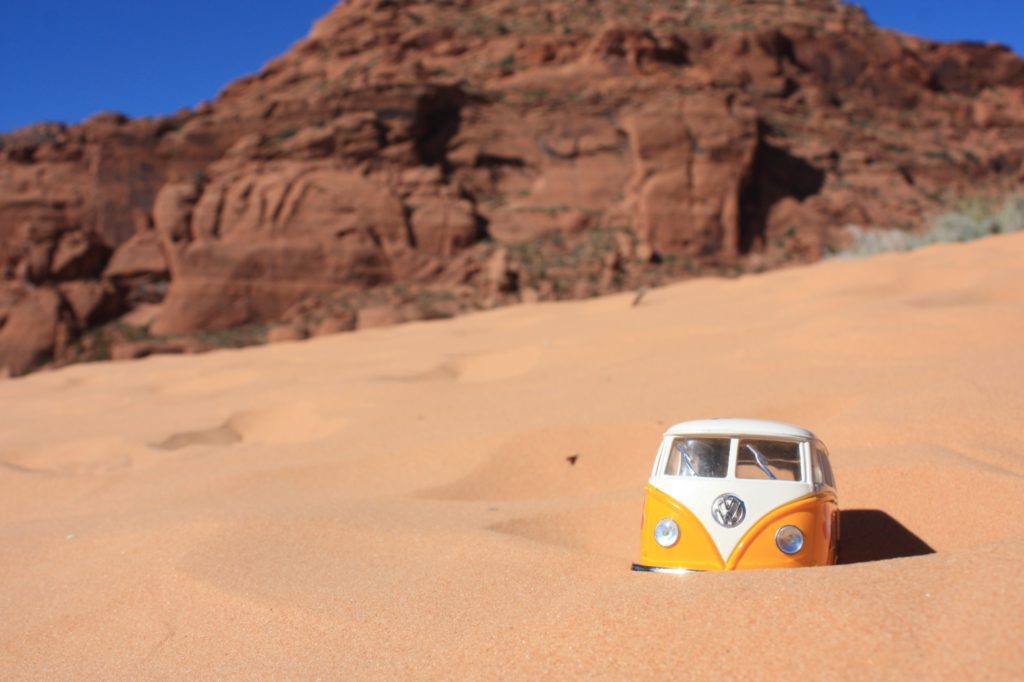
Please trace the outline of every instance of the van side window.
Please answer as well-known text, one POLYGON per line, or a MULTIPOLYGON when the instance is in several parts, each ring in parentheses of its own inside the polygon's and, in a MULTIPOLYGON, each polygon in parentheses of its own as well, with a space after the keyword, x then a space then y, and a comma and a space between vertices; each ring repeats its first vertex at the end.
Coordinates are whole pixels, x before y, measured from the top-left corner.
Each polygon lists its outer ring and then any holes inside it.
POLYGON ((833 473, 831 468, 827 449, 821 441, 816 440, 812 442, 812 457, 814 472, 814 485, 826 485, 835 488, 833 473))

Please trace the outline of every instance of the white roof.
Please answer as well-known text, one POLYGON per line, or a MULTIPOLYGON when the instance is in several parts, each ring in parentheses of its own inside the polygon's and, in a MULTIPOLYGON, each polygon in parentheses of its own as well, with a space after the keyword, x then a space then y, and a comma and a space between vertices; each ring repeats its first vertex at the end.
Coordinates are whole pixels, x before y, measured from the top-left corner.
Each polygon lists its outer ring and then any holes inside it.
POLYGON ((815 437, 810 431, 798 426, 781 422, 765 420, 734 418, 716 418, 681 422, 670 427, 665 431, 665 436, 694 435, 719 435, 724 436, 751 435, 775 437, 810 439, 815 437))

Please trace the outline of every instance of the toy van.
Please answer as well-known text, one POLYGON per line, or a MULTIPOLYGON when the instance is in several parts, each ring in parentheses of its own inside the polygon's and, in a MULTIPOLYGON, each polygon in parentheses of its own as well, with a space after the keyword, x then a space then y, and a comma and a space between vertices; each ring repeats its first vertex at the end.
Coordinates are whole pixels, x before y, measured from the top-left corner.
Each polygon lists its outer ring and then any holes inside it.
POLYGON ((840 529, 837 492, 826 446, 809 431, 797 426, 773 421, 742 419, 710 419, 677 423, 665 432, 647 485, 641 527, 640 561, 632 566, 637 571, 673 572, 817 566, 835 563, 840 529))

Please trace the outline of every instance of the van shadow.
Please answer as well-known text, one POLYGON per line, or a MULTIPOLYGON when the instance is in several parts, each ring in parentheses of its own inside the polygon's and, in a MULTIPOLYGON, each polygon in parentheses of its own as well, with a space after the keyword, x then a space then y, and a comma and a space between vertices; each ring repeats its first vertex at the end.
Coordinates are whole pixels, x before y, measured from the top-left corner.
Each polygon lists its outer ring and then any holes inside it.
POLYGON ((932 554, 936 551, 919 537, 890 515, 882 511, 873 509, 855 509, 840 511, 840 545, 838 563, 842 565, 932 554))

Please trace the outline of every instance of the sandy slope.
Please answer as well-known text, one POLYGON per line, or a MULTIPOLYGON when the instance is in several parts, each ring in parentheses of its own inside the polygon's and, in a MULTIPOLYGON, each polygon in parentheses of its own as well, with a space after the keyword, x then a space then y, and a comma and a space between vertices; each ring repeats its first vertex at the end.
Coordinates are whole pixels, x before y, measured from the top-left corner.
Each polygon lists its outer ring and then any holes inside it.
POLYGON ((456 319, 248 350, 71 368, 0 383, 0 660, 3 678, 323 676, 478 677, 712 675, 862 678, 868 668, 878 677, 1024 675, 1024 524, 1024 234, 856 261, 840 261, 732 281, 704 280, 652 291, 637 309, 628 295, 568 304, 524 306, 456 319), (830 445, 839 486, 851 559, 903 558, 819 569, 669 576, 632 573, 643 484, 660 434, 668 423, 688 418, 728 415, 775 418, 808 425, 830 445))

